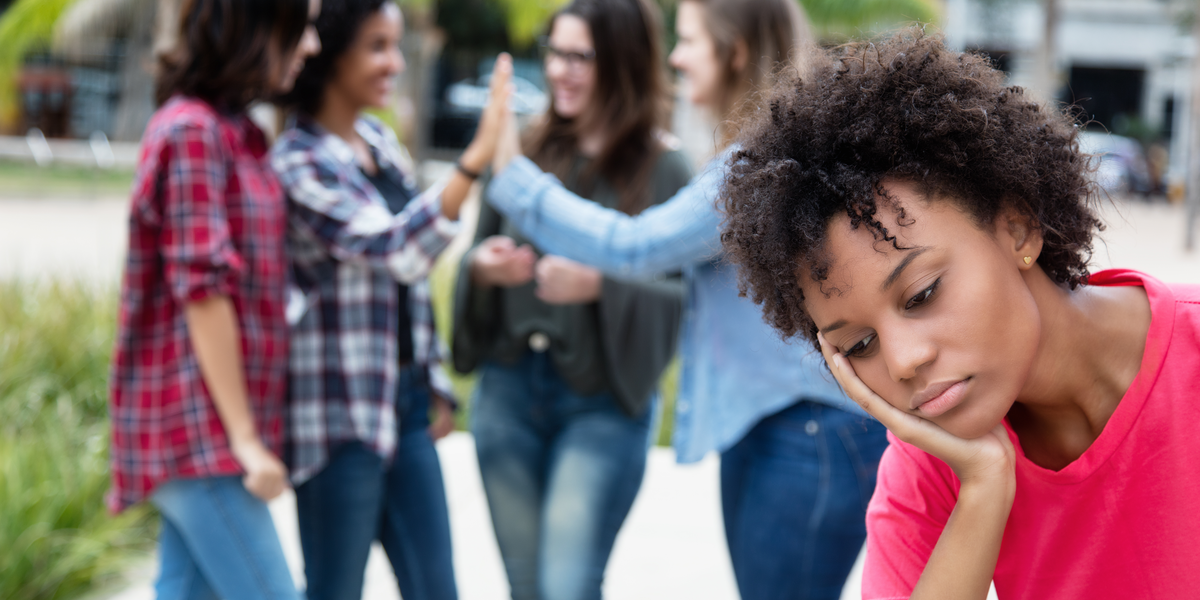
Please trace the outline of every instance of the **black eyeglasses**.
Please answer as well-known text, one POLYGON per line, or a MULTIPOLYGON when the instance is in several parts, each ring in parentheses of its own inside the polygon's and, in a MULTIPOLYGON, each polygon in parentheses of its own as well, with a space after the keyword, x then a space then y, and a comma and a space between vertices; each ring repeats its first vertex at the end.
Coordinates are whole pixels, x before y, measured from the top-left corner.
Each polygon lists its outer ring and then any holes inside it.
POLYGON ((576 71, 595 59, 596 55, 595 50, 589 50, 586 52, 577 52, 561 50, 550 45, 546 38, 542 38, 539 44, 543 61, 547 63, 553 58, 557 58, 564 61, 569 70, 576 71))

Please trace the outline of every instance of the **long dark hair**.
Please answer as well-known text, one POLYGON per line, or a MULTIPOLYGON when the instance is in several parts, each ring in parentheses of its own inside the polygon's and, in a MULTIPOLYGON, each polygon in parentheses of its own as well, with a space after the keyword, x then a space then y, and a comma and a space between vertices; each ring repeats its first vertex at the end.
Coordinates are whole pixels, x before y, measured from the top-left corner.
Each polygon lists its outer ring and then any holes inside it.
POLYGON ((198 97, 223 110, 240 111, 253 102, 274 96, 274 81, 287 66, 286 62, 298 44, 307 25, 309 0, 184 0, 181 8, 177 42, 174 47, 159 55, 159 70, 156 83, 156 101, 160 106, 176 93, 198 97))
POLYGON ((284 107, 295 109, 313 117, 321 108, 326 87, 335 74, 334 69, 337 61, 355 41, 367 19, 380 10, 389 0, 324 0, 315 26, 322 43, 322 49, 319 54, 308 59, 292 90, 278 101, 284 107))
POLYGON ((555 113, 552 94, 547 113, 525 138, 524 148, 534 161, 546 171, 564 176, 577 152, 580 133, 601 128, 606 133, 603 147, 585 177, 602 176, 614 186, 620 196, 619 209, 629 214, 637 214, 649 204, 649 181, 656 157, 663 149, 655 131, 665 127, 669 106, 661 40, 662 28, 660 10, 649 0, 574 0, 551 18, 550 29, 560 15, 574 15, 588 23, 594 43, 597 78, 592 106, 583 118, 565 119, 555 113))

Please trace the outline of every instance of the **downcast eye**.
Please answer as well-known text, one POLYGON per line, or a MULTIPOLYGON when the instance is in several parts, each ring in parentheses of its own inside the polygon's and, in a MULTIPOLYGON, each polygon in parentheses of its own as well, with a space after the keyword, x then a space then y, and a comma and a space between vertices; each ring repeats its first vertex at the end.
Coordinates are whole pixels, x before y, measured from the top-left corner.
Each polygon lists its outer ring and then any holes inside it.
POLYGON ((863 352, 865 352, 867 348, 877 335, 875 334, 869 334, 844 353, 846 357, 861 356, 863 352))
POLYGON ((940 278, 933 282, 931 285, 915 295, 906 302, 905 309, 911 309, 920 306, 929 301, 933 294, 934 294, 940 283, 940 278))

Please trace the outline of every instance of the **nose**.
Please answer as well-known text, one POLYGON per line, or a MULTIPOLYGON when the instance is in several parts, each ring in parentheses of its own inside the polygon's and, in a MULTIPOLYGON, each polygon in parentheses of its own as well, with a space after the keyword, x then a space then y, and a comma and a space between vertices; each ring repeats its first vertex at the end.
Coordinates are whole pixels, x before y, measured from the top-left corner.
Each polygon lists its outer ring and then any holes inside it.
POLYGON ((937 348, 934 342, 915 327, 896 327, 885 335, 883 331, 878 332, 881 352, 890 377, 897 383, 912 379, 916 376, 921 368, 933 362, 937 356, 937 348))
POLYGON ((563 78, 567 73, 566 61, 556 56, 550 56, 545 63, 546 78, 553 80, 557 80, 563 78))
POLYGON ((319 35, 314 27, 309 26, 304 36, 307 38, 307 48, 309 56, 314 56, 320 53, 322 45, 319 35))
POLYGON ((678 44, 672 49, 672 50, 668 57, 668 62, 671 67, 678 70, 683 70, 682 59, 682 53, 678 44))

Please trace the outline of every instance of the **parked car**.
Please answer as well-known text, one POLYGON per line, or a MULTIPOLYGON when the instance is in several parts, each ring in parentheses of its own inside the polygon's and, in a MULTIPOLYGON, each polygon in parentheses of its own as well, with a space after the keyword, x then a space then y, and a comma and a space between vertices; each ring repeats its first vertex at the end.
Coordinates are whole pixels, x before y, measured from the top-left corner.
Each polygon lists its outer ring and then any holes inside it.
MULTIPOLYGON (((488 98, 488 90, 494 58, 479 62, 478 69, 479 77, 460 80, 447 86, 437 106, 433 126, 433 141, 435 146, 446 148, 464 148, 472 137, 488 98)), ((514 74, 512 80, 514 90, 510 102, 513 110, 517 115, 526 116, 541 114, 548 107, 548 97, 542 86, 541 62, 526 60, 514 60, 514 74)))
POLYGON ((1149 194, 1154 188, 1147 159, 1140 143, 1130 138, 1102 132, 1086 131, 1080 133, 1079 139, 1081 151, 1094 155, 1098 161, 1091 176, 1104 190, 1114 194, 1149 194))

